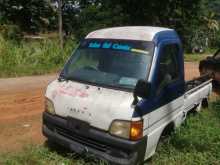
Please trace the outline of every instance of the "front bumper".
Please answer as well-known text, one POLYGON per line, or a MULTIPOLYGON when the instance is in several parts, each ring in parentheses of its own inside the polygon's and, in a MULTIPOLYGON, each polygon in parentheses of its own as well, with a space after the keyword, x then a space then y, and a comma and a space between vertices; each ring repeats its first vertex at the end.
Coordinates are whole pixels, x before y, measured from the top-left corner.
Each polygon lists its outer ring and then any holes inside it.
POLYGON ((43 114, 43 133, 48 139, 65 147, 79 154, 86 153, 91 154, 101 159, 108 160, 111 164, 126 165, 135 165, 140 163, 144 161, 145 151, 147 143, 147 137, 141 139, 143 140, 135 141, 131 141, 119 138, 112 136, 106 132, 90 127, 88 131, 83 133, 79 134, 72 130, 67 129, 67 119, 52 115, 45 112, 43 114))

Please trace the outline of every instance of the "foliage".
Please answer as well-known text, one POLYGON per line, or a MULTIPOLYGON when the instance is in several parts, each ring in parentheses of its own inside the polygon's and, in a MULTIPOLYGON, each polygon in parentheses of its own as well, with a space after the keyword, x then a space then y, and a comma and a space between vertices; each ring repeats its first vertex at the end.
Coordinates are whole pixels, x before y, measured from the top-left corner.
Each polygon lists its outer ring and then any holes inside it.
POLYGON ((2 34, 2 36, 6 39, 11 40, 15 40, 19 41, 22 37, 22 33, 20 28, 18 27, 20 26, 14 25, 8 25, 2 24, 4 25, 0 25, 0 34, 2 34))
POLYGON ((214 13, 210 11, 204 16, 202 16, 200 22, 201 22, 199 27, 195 28, 192 30, 193 32, 191 35, 191 39, 189 39, 190 44, 191 43, 190 47, 191 45, 190 49, 192 49, 199 46, 203 48, 204 49, 211 48, 209 47, 215 46, 215 44, 217 37, 216 37, 219 30, 219 24, 217 20, 215 18, 215 13, 214 13))
POLYGON ((184 45, 187 51, 191 51, 195 47, 201 47, 205 48, 213 45, 219 26, 216 20, 216 16, 214 12, 211 7, 209 8, 207 7, 210 2, 206 0, 191 0, 187 1, 177 0, 172 0, 168 1, 164 0, 160 1, 148 0, 149 1, 142 0, 138 1, 132 0, 128 1, 116 0, 92 0, 80 0, 79 2, 80 10, 71 17, 76 19, 73 21, 72 30, 75 35, 79 39, 83 38, 89 31, 100 28, 113 26, 128 25, 138 25, 145 26, 143 25, 163 26, 173 28, 177 30, 181 37, 184 43, 184 45))
POLYGON ((218 50, 220 47, 220 31, 219 31, 215 33, 217 34, 216 35, 213 41, 212 46, 212 47, 216 47, 218 50))
MULTIPOLYGON (((138 0, 140 1, 132 0, 127 1, 121 0, 63 0, 63 4, 62 8, 63 12, 63 23, 66 36, 74 35, 79 40, 85 36, 89 32, 96 29, 115 26, 138 25, 164 26, 176 29, 180 35, 185 47, 187 51, 191 51, 196 47, 201 47, 205 49, 208 47, 216 47, 218 42, 219 34, 219 23, 220 17, 219 12, 220 4, 220 0, 215 0, 211 1, 205 0, 190 0, 186 1, 180 0, 162 0, 158 1, 152 0, 138 0)), ((58 25, 57 16, 57 8, 56 4, 57 0, 2 0, 0 3, 0 23, 11 24, 18 25, 22 31, 29 32, 33 32, 55 30, 58 25)))
POLYGON ((53 22, 55 15, 55 13, 50 4, 48 0, 1 0, 0 3, 0 14, 3 18, 2 22, 5 23, 9 23, 18 25, 22 30, 29 32, 36 32, 46 30, 51 26, 49 25, 53 22))
POLYGON ((82 39, 87 34, 92 31, 102 28, 114 26, 118 26, 122 25, 122 20, 120 20, 124 17, 120 17, 120 8, 119 6, 115 6, 115 8, 110 11, 101 5, 88 4, 81 12, 80 12, 77 18, 74 28, 74 33, 77 39, 82 39))
POLYGON ((215 16, 216 20, 220 21, 220 12, 219 14, 220 6, 220 0, 212 0, 210 4, 210 0, 209 3, 207 3, 208 8, 210 8, 210 10, 214 12, 216 16, 216 18, 215 16))
MULTIPOLYGON (((183 126, 176 130, 176 132, 159 144, 159 148, 153 158, 145 163, 146 164, 158 165, 169 164, 179 164, 183 165, 194 164, 220 164, 220 101, 213 103, 209 109, 204 109, 201 114, 191 115, 183 126)), ((107 164, 104 162, 84 155, 82 156, 63 150, 61 146, 53 147, 52 149, 42 146, 32 146, 25 148, 21 153, 0 154, 0 164, 11 165, 11 164, 22 165, 30 164, 43 165, 82 165, 91 165, 95 164, 102 165, 107 164)))
POLYGON ((67 41, 65 45, 63 50, 60 50, 59 45, 57 40, 28 41, 30 42, 23 41, 19 42, 6 40, 0 36, 0 77, 24 75, 42 74, 56 71, 63 67, 65 61, 71 54, 71 52, 76 45, 76 43, 72 41, 67 41))

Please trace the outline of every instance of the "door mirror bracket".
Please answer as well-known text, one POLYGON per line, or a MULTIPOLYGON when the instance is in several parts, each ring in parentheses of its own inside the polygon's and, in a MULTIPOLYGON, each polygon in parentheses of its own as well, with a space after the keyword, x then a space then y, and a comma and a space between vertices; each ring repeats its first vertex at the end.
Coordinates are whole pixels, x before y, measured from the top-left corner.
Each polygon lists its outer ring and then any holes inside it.
POLYGON ((151 93, 151 84, 148 82, 144 80, 138 80, 138 81, 135 87, 134 91, 133 95, 134 93, 134 98, 133 105, 136 105, 138 101, 138 97, 145 98, 143 99, 148 99, 150 97, 151 93))

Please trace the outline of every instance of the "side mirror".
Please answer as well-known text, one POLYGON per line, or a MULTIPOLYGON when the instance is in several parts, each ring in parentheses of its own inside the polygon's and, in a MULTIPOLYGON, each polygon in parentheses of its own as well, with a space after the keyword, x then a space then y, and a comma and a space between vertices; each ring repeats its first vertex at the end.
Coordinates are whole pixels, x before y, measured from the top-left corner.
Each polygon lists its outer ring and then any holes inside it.
POLYGON ((147 82, 144 80, 138 80, 138 81, 135 87, 134 92, 134 96, 137 97, 137 96, 143 98, 148 99, 151 94, 151 84, 147 82))

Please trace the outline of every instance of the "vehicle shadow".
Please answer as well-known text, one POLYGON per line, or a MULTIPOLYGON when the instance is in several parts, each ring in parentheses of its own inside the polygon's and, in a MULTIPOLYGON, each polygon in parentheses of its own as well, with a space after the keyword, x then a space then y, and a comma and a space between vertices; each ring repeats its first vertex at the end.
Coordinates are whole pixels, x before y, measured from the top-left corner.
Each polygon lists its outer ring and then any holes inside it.
POLYGON ((108 163, 103 160, 95 158, 94 156, 86 154, 78 154, 58 144, 54 142, 46 140, 44 144, 44 147, 48 148, 51 152, 55 152, 65 158, 68 159, 72 160, 74 163, 82 165, 108 165, 108 163))

